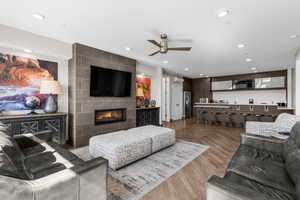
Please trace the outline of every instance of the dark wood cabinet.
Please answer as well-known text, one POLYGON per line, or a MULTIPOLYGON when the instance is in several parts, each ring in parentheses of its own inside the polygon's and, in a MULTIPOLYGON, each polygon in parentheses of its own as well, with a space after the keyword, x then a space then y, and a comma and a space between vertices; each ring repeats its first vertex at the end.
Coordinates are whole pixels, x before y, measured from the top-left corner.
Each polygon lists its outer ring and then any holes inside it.
POLYGON ((141 126, 150 125, 155 125, 159 126, 160 124, 159 125, 160 108, 158 107, 150 107, 148 108, 137 108, 136 113, 136 125, 137 127, 141 126))
POLYGON ((53 135, 52 140, 57 143, 60 144, 65 144, 66 140, 66 118, 67 114, 65 113, 55 113, 51 114, 47 114, 27 115, 12 115, 0 116, 0 121, 8 126, 9 133, 11 136, 30 133, 34 134, 40 131, 48 130, 52 130, 53 131, 53 135))

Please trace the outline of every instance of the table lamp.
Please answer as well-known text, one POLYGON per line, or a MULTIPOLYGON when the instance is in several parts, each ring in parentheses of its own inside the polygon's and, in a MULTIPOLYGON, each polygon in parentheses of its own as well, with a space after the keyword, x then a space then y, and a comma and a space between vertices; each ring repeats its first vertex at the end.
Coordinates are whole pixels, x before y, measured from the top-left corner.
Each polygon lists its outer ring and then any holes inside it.
POLYGON ((144 93, 142 88, 137 88, 136 94, 137 98, 137 107, 142 107, 144 103, 144 93))
POLYGON ((44 112, 47 113, 53 113, 57 112, 57 104, 54 99, 53 95, 63 94, 62 93, 62 87, 59 81, 53 80, 43 80, 42 82, 41 80, 40 93, 41 94, 49 94, 49 95, 46 101, 46 104, 44 108, 44 112))

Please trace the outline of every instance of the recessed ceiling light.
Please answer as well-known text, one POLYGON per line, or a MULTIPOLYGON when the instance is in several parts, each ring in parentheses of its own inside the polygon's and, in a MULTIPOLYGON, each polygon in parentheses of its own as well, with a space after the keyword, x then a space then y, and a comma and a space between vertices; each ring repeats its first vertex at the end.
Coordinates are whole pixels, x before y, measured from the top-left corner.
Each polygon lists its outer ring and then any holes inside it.
POLYGON ((189 71, 189 68, 186 68, 183 70, 188 71, 189 71))
POLYGON ((221 10, 217 11, 217 16, 218 18, 222 18, 228 15, 230 11, 227 9, 219 9, 221 10))
POLYGON ((168 64, 168 61, 166 60, 162 62, 165 64, 168 64))
POLYGON ((240 49, 244 48, 245 46, 245 44, 239 44, 236 46, 240 49))
POLYGON ((252 62, 252 59, 250 58, 246 58, 245 61, 248 62, 252 62))
POLYGON ((35 13, 31 16, 39 20, 45 20, 46 17, 44 15, 37 13, 35 13))
POLYGON ((256 67, 252 67, 251 70, 256 70, 257 68, 256 67))
POLYGON ((23 49, 24 52, 28 53, 32 53, 32 50, 28 49, 23 49))
POLYGON ((290 39, 294 39, 298 37, 298 35, 290 35, 290 39))
POLYGON ((131 51, 131 48, 129 47, 125 47, 126 52, 127 51, 131 51))
POLYGON ((201 73, 200 76, 201 76, 205 75, 201 73))
POLYGON ((256 73, 259 71, 256 70, 252 72, 256 73))

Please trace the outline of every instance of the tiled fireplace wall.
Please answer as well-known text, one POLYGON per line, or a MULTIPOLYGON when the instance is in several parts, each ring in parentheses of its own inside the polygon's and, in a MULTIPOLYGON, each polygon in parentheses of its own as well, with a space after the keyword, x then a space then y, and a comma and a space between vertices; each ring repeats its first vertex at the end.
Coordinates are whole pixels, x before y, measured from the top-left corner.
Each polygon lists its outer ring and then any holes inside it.
POLYGON ((75 43, 77 44, 73 44, 73 56, 69 63, 69 94, 70 126, 70 138, 74 147, 80 147, 88 144, 89 138, 95 135, 106 133, 118 130, 131 128, 136 126, 136 101, 135 88, 136 66, 136 61, 132 59, 109 53, 98 49, 75 43), (91 65, 118 70, 132 72, 131 97, 90 97, 90 67, 91 65), (118 108, 127 108, 127 113, 126 120, 127 121, 100 125, 95 126, 95 110, 108 109, 116 109, 118 108))

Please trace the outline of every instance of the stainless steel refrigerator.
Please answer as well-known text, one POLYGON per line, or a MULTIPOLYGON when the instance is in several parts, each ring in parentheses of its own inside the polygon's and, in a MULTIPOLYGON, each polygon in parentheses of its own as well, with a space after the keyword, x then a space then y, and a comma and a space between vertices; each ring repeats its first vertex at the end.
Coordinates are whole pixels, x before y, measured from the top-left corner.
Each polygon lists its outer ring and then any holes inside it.
POLYGON ((184 104, 183 108, 184 106, 184 118, 191 118, 192 116, 192 99, 191 92, 187 91, 184 91, 184 97, 183 102, 184 100, 183 104, 184 102, 183 106, 184 104))

